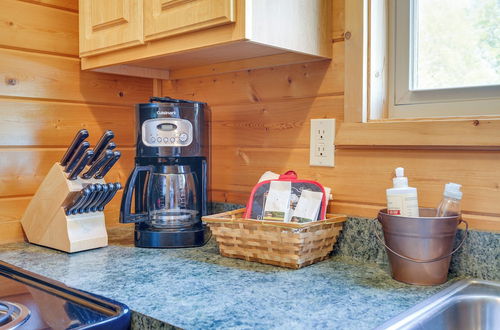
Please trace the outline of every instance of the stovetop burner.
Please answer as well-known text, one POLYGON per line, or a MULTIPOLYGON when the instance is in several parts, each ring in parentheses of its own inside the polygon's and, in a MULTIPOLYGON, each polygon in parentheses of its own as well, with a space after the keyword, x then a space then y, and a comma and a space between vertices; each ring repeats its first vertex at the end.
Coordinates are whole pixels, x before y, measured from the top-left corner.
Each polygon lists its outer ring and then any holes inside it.
POLYGON ((60 282, 55 281, 4 262, 0 260, 0 330, 23 329, 35 330, 62 329, 130 329, 130 311, 127 306, 112 300, 69 287, 60 282))
POLYGON ((14 303, 0 300, 0 330, 5 329, 14 329, 26 322, 30 316, 31 312, 27 307, 19 303, 14 303))

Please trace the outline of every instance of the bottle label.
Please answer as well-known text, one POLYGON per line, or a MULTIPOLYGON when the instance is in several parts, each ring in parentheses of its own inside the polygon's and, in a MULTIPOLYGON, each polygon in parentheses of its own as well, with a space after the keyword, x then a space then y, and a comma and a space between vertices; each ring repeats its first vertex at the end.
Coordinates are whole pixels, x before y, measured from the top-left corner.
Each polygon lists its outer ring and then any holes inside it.
POLYGON ((418 200, 416 195, 410 194, 402 194, 400 195, 394 195, 388 196, 388 214, 393 215, 398 215, 408 217, 419 217, 418 204, 418 200))

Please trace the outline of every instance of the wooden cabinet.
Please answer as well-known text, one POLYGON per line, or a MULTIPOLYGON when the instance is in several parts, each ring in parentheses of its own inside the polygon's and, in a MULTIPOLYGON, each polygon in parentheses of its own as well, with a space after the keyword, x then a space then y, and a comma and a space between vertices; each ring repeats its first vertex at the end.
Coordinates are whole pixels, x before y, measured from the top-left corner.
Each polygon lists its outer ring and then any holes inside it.
POLYGON ((173 79, 199 75, 203 72, 220 72, 223 67, 234 71, 262 67, 320 60, 331 57, 331 28, 332 0, 108 0, 80 0, 80 53, 83 69, 167 79, 173 79))
POLYGON ((79 0, 80 16, 79 15, 80 44, 80 56, 87 56, 115 50, 143 43, 143 4, 142 0, 79 0))
POLYGON ((235 0, 144 0, 144 34, 145 40, 152 40, 160 38, 198 30, 205 29, 220 25, 233 23, 235 18, 235 0))

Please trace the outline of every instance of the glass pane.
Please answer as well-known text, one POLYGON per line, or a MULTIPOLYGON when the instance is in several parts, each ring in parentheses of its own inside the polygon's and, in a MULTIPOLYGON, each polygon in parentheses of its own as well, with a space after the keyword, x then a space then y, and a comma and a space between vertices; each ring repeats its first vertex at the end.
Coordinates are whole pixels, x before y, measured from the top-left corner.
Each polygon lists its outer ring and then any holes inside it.
POLYGON ((415 42, 413 64, 413 90, 465 87, 492 85, 500 85, 500 0, 414 0, 414 17, 413 34, 415 42))

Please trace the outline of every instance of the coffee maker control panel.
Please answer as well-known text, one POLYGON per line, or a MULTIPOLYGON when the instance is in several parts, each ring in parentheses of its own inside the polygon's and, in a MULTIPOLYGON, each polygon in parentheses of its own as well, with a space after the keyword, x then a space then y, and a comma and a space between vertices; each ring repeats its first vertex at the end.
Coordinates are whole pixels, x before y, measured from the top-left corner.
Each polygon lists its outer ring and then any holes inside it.
POLYGON ((191 122, 185 119, 173 118, 160 118, 156 119, 150 119, 145 121, 142 126, 142 140, 145 145, 151 147, 182 147, 189 146, 193 140, 193 127, 191 122))

